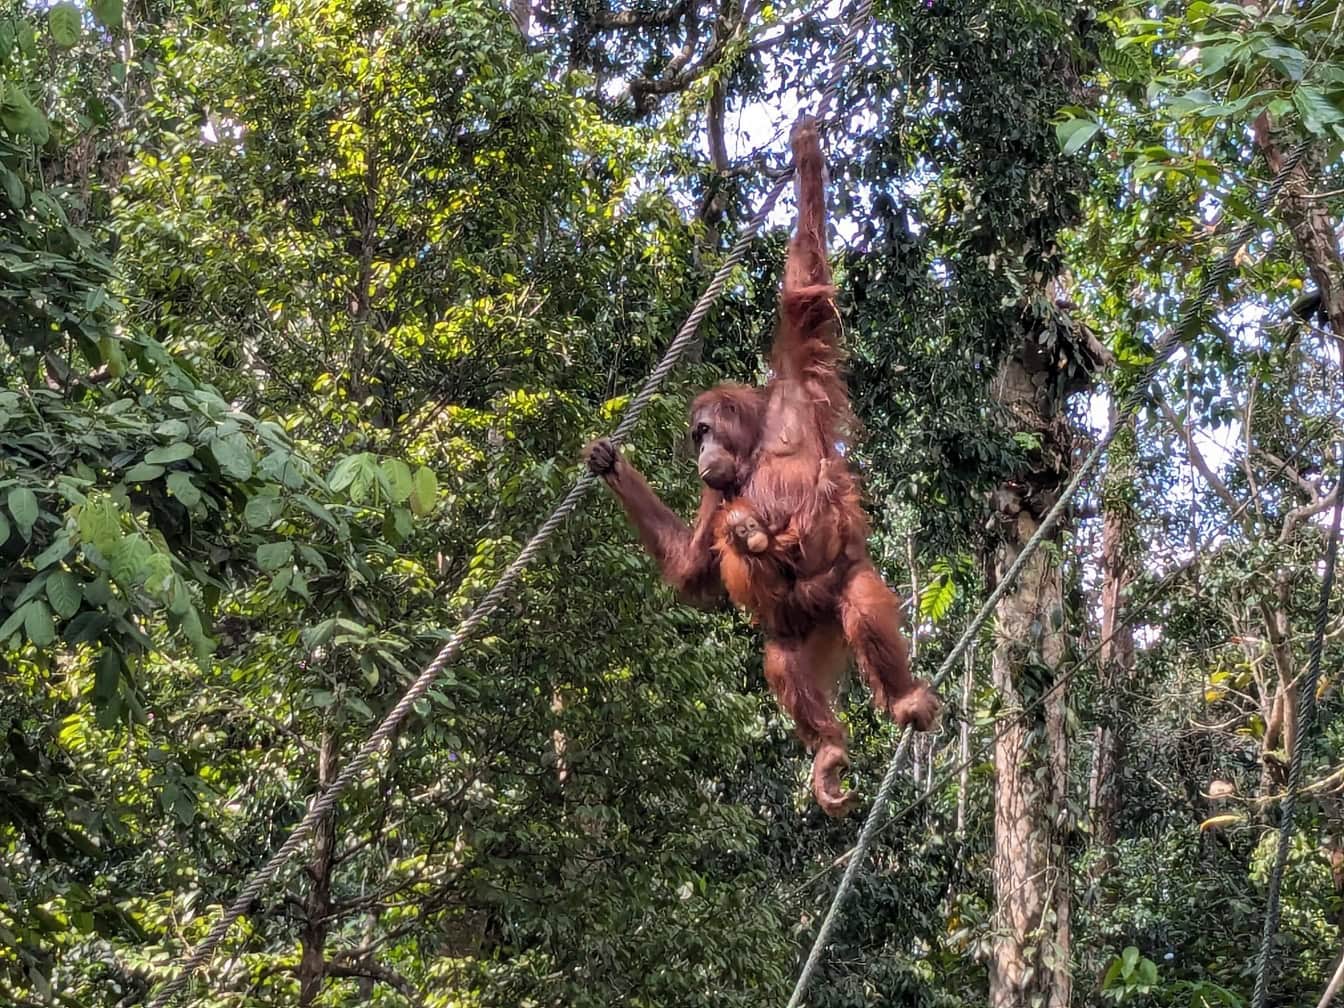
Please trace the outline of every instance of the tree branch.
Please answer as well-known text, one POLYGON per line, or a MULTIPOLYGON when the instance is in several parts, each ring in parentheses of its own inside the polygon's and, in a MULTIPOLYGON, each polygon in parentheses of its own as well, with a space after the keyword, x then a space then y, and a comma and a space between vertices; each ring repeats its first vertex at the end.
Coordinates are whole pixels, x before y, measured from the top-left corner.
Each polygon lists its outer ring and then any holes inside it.
POLYGON ((424 1004, 422 995, 409 980, 387 967, 369 960, 364 960, 346 964, 328 963, 325 971, 332 977, 369 979, 383 983, 395 989, 413 1005, 420 1006, 424 1004))
POLYGON ((1159 396, 1156 401, 1165 419, 1184 440, 1190 460, 1212 490, 1235 515, 1240 509, 1237 501, 1225 484, 1212 470, 1194 442, 1193 435, 1189 424, 1181 420, 1166 400, 1159 396))

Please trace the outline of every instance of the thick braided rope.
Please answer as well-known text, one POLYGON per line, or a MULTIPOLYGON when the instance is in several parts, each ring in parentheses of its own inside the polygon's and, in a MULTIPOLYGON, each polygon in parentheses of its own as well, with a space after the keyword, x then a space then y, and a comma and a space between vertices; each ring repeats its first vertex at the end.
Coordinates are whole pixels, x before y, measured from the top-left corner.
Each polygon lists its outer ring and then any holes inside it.
MULTIPOLYGON (((1296 721, 1296 740, 1290 758, 1285 795, 1281 807, 1277 849, 1268 884, 1265 915, 1251 1008, 1265 1008, 1272 971, 1272 946, 1279 927, 1281 904, 1281 888, 1288 855, 1302 773, 1303 752, 1315 715, 1316 692, 1320 674, 1324 641, 1335 574, 1343 497, 1337 496, 1327 541, 1324 570, 1314 632, 1309 651, 1307 673, 1299 685, 1298 711, 1296 721)), ((1339 478, 1344 481, 1344 470, 1339 478)), ((1336 494, 1341 492, 1337 483, 1336 494)))
MULTIPOLYGON (((317 826, 335 809, 343 793, 366 772, 416 704, 425 695, 447 665, 456 658, 462 646, 495 611, 558 528, 578 506, 596 477, 586 469, 491 589, 453 633, 330 785, 312 803, 301 821, 261 869, 253 874, 201 943, 182 961, 178 973, 166 982, 150 1008, 163 1008, 180 992, 191 975, 209 961, 234 922, 242 916, 284 866, 308 842, 317 826)), ((618 442, 628 436, 672 369, 695 337, 699 325, 721 293, 728 278, 745 253, 790 180, 785 175, 772 189, 758 212, 744 230, 653 372, 630 404, 612 439, 618 442)))
MULTIPOLYGON (((883 821, 912 740, 913 729, 907 726, 893 755, 837 888, 786 1007, 798 1008, 841 913, 844 900, 883 821)), ((1118 407, 1122 421, 1137 410, 1147 398, 1147 392, 1175 347, 1197 331, 1202 315, 1235 268, 1238 251, 1255 236, 1261 226, 1251 221, 1237 231, 1223 254, 1209 267, 1196 293, 1179 316, 1176 325, 1159 339, 1153 358, 1118 407)), ((1085 479, 1098 464, 1123 424, 1117 421, 1099 441, 1077 469, 1056 502, 966 628, 933 677, 932 686, 938 689, 960 660, 1003 596, 1009 591, 1031 557, 1051 533, 1085 479)), ((1260 201, 1262 211, 1268 210, 1309 149, 1307 144, 1298 145, 1290 154, 1260 201)))
MULTIPOLYGON (((209 961, 233 925, 310 839, 318 825, 335 810, 343 793, 369 769, 419 699, 423 698, 447 665, 456 658, 462 646, 495 611, 556 530, 578 506, 596 478, 586 470, 489 591, 456 630, 329 786, 311 802, 306 814, 262 868, 254 873, 198 946, 183 959, 176 974, 165 982, 149 1008, 165 1008, 184 988, 191 976, 209 961)), ((700 324, 721 295, 734 269, 741 262, 789 183, 791 172, 778 180, 741 233, 657 365, 629 405, 612 438, 618 444, 631 434, 642 414, 696 336, 700 324)), ((844 65, 855 57, 858 38, 871 15, 872 0, 860 0, 817 106, 816 117, 823 122, 839 92, 844 65)))

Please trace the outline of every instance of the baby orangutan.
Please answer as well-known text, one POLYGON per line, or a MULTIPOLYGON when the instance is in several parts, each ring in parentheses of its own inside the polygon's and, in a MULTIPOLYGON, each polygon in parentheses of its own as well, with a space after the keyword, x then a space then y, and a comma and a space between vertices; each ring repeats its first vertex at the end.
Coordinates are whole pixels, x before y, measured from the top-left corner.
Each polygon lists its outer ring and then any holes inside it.
POLYGON ((780 298, 780 318, 771 357, 772 376, 763 388, 724 384, 698 396, 691 409, 691 431, 703 486, 698 516, 691 528, 666 506, 609 441, 596 441, 587 451, 587 465, 616 493, 647 551, 658 561, 665 579, 684 597, 705 601, 726 592, 735 604, 751 613, 765 634, 765 674, 772 691, 795 722, 800 739, 815 752, 811 782, 818 804, 833 817, 849 812, 856 796, 842 789, 841 776, 848 763, 846 731, 832 708, 851 651, 876 705, 898 724, 933 730, 942 705, 926 684, 911 678, 900 604, 874 567, 867 550, 868 527, 852 472, 837 447, 852 431, 848 391, 839 372, 841 331, 825 249, 824 165, 815 122, 800 120, 792 135, 799 206, 798 230, 791 241, 780 298))
POLYGON ((758 519, 745 504, 739 503, 727 509, 725 523, 730 533, 747 553, 758 554, 766 551, 770 545, 770 536, 758 519))

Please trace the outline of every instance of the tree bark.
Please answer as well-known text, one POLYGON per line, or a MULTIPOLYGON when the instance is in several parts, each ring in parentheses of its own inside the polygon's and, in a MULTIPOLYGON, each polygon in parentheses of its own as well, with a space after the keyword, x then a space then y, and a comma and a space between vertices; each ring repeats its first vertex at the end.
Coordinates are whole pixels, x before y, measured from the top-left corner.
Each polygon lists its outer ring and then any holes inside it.
MULTIPOLYGON (((1320 293, 1320 311, 1344 361, 1344 259, 1341 255, 1333 224, 1321 203, 1310 199, 1308 195, 1317 176, 1310 152, 1299 164, 1285 184, 1276 205, 1279 215, 1288 226, 1298 251, 1320 293)), ((1282 170, 1284 157, 1267 114, 1262 114, 1253 126, 1255 141, 1265 155, 1272 172, 1276 175, 1282 170)))
POLYGON ((530 35, 532 12, 531 0, 510 0, 509 7, 511 16, 522 38, 526 42, 530 35))
MULTIPOLYGON (((1133 676, 1135 651, 1134 634, 1124 615, 1127 593, 1135 578, 1134 557, 1133 457, 1134 419, 1129 417, 1111 449, 1103 493, 1101 621, 1099 723, 1094 731, 1089 793, 1089 819, 1092 829, 1092 841, 1100 853, 1091 873, 1098 880, 1113 867, 1120 797, 1120 782, 1126 742, 1120 726, 1120 692, 1133 676)), ((1121 422, 1113 403, 1110 412, 1110 424, 1121 422)))
MULTIPOLYGON (((993 887, 995 896, 994 951, 989 966, 989 1005, 993 1008, 1068 1008, 1071 991, 1071 881, 1062 841, 1062 826, 1066 822, 1067 752, 1065 725, 1067 690, 1055 686, 1065 648, 1063 583, 1057 551, 1041 548, 997 607, 992 679, 1004 709, 995 744, 993 887)), ((1041 438, 1042 449, 1031 470, 1001 484, 995 496, 1000 540, 993 559, 995 579, 1000 580, 1038 526, 1067 470, 1068 434, 1057 408, 1043 416, 1037 383, 1022 360, 1035 358, 1029 348, 1005 364, 996 383, 995 396, 1032 432, 1041 438)))
POLYGON ((964 845, 966 837, 966 800, 970 775, 970 731, 976 646, 974 642, 967 648, 964 663, 961 696, 963 716, 959 726, 958 750, 959 774, 954 833, 959 849, 964 845))
MULTIPOLYGON (((327 973, 325 946, 332 907, 331 898, 331 877, 334 864, 335 836, 333 816, 327 816, 315 829, 313 839, 313 855, 307 867, 311 887, 305 903, 305 922, 300 934, 301 955, 297 970, 300 987, 299 1005, 312 1005, 321 992, 327 973)), ((334 733, 327 729, 321 739, 318 757, 318 794, 326 788, 335 774, 336 744, 334 733)))

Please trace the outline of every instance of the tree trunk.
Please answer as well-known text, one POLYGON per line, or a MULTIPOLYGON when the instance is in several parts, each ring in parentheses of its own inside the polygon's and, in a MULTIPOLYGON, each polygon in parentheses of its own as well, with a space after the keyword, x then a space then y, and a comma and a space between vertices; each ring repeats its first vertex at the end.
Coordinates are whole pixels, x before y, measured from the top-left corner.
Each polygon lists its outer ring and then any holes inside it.
MULTIPOLYGON (((1273 662, 1274 677, 1266 677, 1261 699, 1262 711, 1266 727, 1261 743, 1261 796, 1266 797, 1286 787, 1288 762, 1296 745, 1298 697, 1294 656, 1292 651, 1289 612, 1291 601, 1291 584, 1288 570, 1281 570, 1276 574, 1274 604, 1264 600, 1258 604, 1273 662)), ((1262 805, 1262 812, 1267 813, 1272 805, 1262 805)))
MULTIPOLYGON (((1057 551, 1041 548, 997 607, 991 677, 1004 709, 995 746, 994 881, 996 938, 988 975, 990 1008, 1067 1008, 1070 999, 1071 881, 1060 833, 1066 819, 1067 755, 1065 727, 1067 689, 1054 688, 1065 648, 1063 584, 1057 551)), ((1031 470, 1001 484, 995 496, 1000 537, 993 561, 995 580, 1000 580, 1038 526, 1067 473, 1068 433, 1058 409, 1043 415, 1038 384, 1023 362, 1026 353, 1006 363, 997 383, 996 396, 1042 443, 1031 470)))
MULTIPOLYGON (((1344 259, 1341 255, 1333 224, 1325 211, 1324 202, 1312 200, 1310 194, 1313 184, 1320 177, 1310 152, 1287 180, 1276 206, 1279 215, 1290 229, 1297 247, 1320 294, 1319 312, 1344 357, 1344 259)), ((1266 113, 1262 114, 1253 126, 1254 136, 1271 169, 1276 175, 1283 169, 1284 154, 1274 136, 1274 130, 1266 113)))
MULTIPOLYGON (((1089 814, 1094 844, 1101 853, 1093 868, 1093 879, 1100 879, 1113 865, 1120 795, 1119 788, 1125 745, 1120 723, 1120 692, 1133 676, 1135 652, 1133 629, 1125 620, 1126 595, 1135 578, 1134 561, 1133 453, 1135 425, 1131 416, 1112 444, 1103 492, 1101 623, 1099 724, 1095 728, 1089 791, 1089 814)), ((1113 403, 1110 412, 1110 424, 1120 422, 1113 403)))
POLYGON ((966 836, 966 800, 970 775, 970 729, 972 714, 973 686, 976 646, 973 641, 965 654, 961 698, 963 717, 959 726, 958 752, 959 766, 959 775, 954 832, 959 851, 964 847, 966 836))
POLYGON ((530 35, 532 12, 531 0, 510 0, 509 8, 511 16, 522 38, 526 41, 530 35))
MULTIPOLYGON (((299 1004, 307 1006, 314 1003, 321 991, 327 973, 325 947, 331 911, 331 877, 334 861, 335 832, 333 818, 329 816, 315 828, 313 839, 313 856, 307 867, 311 887, 305 905, 305 922, 300 934, 301 955, 297 970, 300 985, 299 1004)), ((328 729, 321 739, 318 760, 318 794, 326 788, 335 774, 336 743, 334 734, 328 729)))

